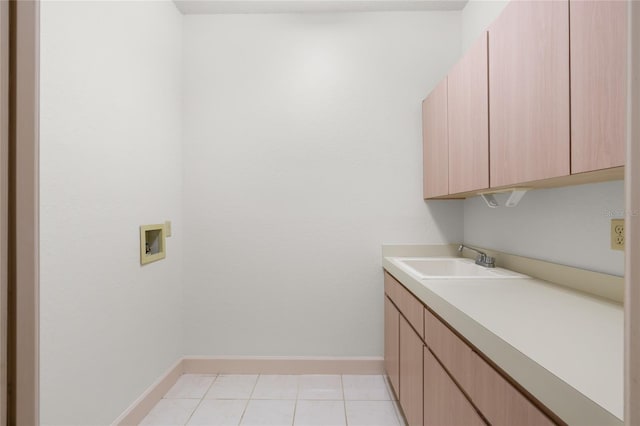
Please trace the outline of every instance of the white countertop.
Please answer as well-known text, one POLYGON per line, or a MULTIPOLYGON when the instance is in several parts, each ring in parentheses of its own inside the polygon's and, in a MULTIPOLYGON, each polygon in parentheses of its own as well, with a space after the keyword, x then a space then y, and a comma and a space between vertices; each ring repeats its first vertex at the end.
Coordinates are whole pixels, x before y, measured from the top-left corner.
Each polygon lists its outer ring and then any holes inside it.
POLYGON ((419 279, 397 261, 395 257, 383 257, 383 266, 420 299, 532 394, 569 424, 582 425, 622 424, 623 410, 623 350, 624 314, 622 305, 533 278, 493 279, 419 279))

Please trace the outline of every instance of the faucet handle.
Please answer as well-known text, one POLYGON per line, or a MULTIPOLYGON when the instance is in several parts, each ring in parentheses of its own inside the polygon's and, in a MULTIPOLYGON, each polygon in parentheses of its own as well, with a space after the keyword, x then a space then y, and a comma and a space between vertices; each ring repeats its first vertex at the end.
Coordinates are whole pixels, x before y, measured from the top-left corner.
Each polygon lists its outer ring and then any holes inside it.
POLYGON ((481 252, 480 252, 477 257, 475 263, 481 266, 488 267, 486 268, 491 268, 495 267, 495 258, 486 254, 487 253, 481 252))
POLYGON ((484 266, 491 268, 495 267, 495 258, 491 256, 485 254, 483 257, 484 257, 483 262, 484 266))

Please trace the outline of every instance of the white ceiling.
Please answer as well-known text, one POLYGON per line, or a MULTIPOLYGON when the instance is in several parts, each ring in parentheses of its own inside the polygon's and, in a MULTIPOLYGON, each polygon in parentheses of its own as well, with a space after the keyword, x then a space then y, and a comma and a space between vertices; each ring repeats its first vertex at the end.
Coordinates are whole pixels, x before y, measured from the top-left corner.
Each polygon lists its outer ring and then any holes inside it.
POLYGON ((236 13, 292 13, 335 12, 386 11, 435 11, 462 10, 469 0, 174 0, 179 10, 184 14, 213 14, 236 13))

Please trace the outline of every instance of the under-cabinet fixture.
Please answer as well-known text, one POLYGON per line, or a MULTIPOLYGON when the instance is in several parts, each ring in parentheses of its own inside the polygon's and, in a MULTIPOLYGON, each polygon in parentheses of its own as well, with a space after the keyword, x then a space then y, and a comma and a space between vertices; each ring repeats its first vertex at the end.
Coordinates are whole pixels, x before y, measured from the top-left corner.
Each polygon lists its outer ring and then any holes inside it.
POLYGON ((504 190, 487 193, 481 193, 479 194, 489 208, 496 208, 500 206, 498 202, 495 197, 495 194, 500 193, 510 193, 510 194, 504 205, 506 207, 516 207, 525 195, 529 190, 529 188, 516 188, 514 189, 504 190))
POLYGON ((493 194, 486 194, 482 193, 484 194, 480 194, 481 198, 484 200, 488 207, 492 208, 496 208, 500 206, 499 205, 493 194))
POLYGON ((517 206, 528 190, 529 189, 519 188, 511 191, 511 193, 509 197, 505 203, 505 207, 513 207, 517 206))

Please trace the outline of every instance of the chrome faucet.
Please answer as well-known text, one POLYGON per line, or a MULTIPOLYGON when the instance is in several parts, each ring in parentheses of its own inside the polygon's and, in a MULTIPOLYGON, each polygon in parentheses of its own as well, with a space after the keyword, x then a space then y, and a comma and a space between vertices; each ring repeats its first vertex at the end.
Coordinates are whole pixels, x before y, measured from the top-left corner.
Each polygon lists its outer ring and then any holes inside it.
POLYGON ((483 252, 472 247, 467 246, 461 243, 458 248, 458 252, 462 252, 465 248, 473 251, 478 254, 475 261, 476 264, 482 266, 489 268, 495 268, 495 258, 490 256, 483 252))

